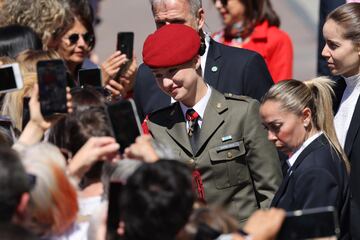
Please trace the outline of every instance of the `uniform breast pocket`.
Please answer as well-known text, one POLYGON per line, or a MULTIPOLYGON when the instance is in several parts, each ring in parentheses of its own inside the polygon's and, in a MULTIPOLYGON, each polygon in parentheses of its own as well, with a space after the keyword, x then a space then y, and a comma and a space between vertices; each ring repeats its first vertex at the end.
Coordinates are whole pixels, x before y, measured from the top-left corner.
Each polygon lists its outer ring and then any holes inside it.
POLYGON ((249 176, 249 172, 246 163, 245 154, 246 156, 246 150, 243 141, 237 141, 235 142, 227 143, 213 148, 209 150, 211 165, 215 176, 216 188, 222 189, 250 182, 249 176))

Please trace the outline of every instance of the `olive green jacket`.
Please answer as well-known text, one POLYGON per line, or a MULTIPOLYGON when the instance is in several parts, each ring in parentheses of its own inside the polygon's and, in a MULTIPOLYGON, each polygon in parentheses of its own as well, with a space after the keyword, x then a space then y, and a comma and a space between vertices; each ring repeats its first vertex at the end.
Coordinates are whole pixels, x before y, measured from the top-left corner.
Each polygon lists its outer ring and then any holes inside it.
POLYGON ((247 97, 228 94, 224 95, 212 88, 211 96, 205 110, 202 126, 200 132, 198 151, 193 153, 186 130, 186 123, 179 103, 175 103, 170 106, 152 113, 147 123, 150 132, 155 139, 171 147, 180 160, 192 166, 192 168, 200 171, 205 191, 205 199, 207 203, 223 207, 241 222, 245 221, 256 209, 269 207, 270 203, 282 180, 282 176, 279 159, 274 145, 267 140, 267 133, 260 121, 259 112, 259 105, 257 101, 247 97))

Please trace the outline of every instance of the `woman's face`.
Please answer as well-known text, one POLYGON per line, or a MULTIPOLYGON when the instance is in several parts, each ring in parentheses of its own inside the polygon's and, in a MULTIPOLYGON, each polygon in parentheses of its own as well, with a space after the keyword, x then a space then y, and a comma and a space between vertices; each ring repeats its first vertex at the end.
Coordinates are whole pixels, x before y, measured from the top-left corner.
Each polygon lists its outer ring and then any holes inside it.
POLYGON ((281 151, 287 154, 294 152, 297 148, 301 146, 306 139, 307 133, 306 128, 309 124, 310 119, 311 117, 305 112, 309 109, 303 111, 303 115, 300 116, 288 111, 282 109, 282 105, 279 101, 269 100, 261 105, 260 110, 260 114, 262 121, 268 132, 268 139, 275 144, 276 148, 281 151))
POLYGON ((80 21, 76 19, 74 24, 72 28, 67 31, 62 37, 60 41, 56 50, 59 54, 68 64, 72 64, 76 65, 81 64, 88 55, 91 49, 91 45, 95 37, 88 33, 88 32, 84 25, 80 21))
POLYGON ((324 25, 323 29, 323 33, 326 44, 323 49, 322 56, 326 58, 328 66, 330 70, 333 75, 342 75, 348 77, 358 74, 360 72, 360 68, 359 47, 356 47, 352 40, 346 39, 343 36, 345 29, 341 26, 331 19, 328 19, 324 25))
POLYGON ((222 18, 223 22, 226 26, 230 26, 234 24, 243 20, 245 12, 245 7, 241 0, 214 0, 214 3, 222 18))

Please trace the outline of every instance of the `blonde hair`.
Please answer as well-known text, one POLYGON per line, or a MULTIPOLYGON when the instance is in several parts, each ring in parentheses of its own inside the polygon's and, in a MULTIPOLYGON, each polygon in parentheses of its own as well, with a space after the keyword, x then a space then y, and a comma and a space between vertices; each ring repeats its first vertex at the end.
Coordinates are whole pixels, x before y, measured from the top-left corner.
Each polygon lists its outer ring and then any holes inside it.
POLYGON ((21 153, 23 162, 28 173, 32 174, 36 176, 36 182, 34 187, 30 193, 30 199, 27 218, 24 222, 24 225, 39 235, 44 236, 60 235, 67 231, 76 220, 78 209, 77 194, 74 186, 73 186, 65 173, 65 160, 58 148, 51 144, 43 142, 30 147, 21 153))
POLYGON ((63 25, 65 17, 69 12, 69 6, 67 0, 31 0, 33 1, 25 0, 4 0, 4 2, 0 13, 2 16, 2 23, 0 24, 6 25, 17 24, 27 26, 33 29, 39 36, 42 40, 44 46, 48 46, 47 45, 52 37, 52 33, 63 25))
POLYGON ((23 99, 25 96, 29 96, 32 89, 37 80, 36 65, 38 61, 43 60, 60 59, 60 56, 53 50, 44 51, 40 50, 28 50, 21 53, 16 59, 19 62, 22 76, 23 77, 24 87, 20 90, 12 92, 5 94, 3 105, 1 109, 1 114, 9 116, 13 120, 15 128, 21 131, 22 130, 23 110, 23 99))
POLYGON ((332 98, 334 94, 332 87, 333 81, 326 77, 319 77, 305 81, 292 80, 286 81, 282 81, 271 87, 269 91, 264 95, 261 101, 262 104, 270 100, 277 101, 281 103, 283 109, 300 116, 305 108, 310 108, 312 119, 312 123, 315 129, 323 131, 325 136, 333 147, 334 147, 343 160, 348 171, 351 169, 346 155, 337 138, 333 122, 334 118, 332 106, 332 98))

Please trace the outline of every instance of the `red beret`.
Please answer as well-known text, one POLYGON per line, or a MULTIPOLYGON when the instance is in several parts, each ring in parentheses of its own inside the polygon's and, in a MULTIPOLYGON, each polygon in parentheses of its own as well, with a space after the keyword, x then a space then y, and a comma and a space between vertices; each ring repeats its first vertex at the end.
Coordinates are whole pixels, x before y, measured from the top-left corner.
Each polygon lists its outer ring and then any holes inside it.
POLYGON ((178 65, 183 64, 191 60, 198 54, 200 46, 200 37, 198 33, 192 28, 188 26, 181 24, 168 24, 155 31, 154 33, 148 36, 144 43, 142 55, 143 55, 143 62, 147 65, 152 68, 158 68, 169 67, 178 65))

